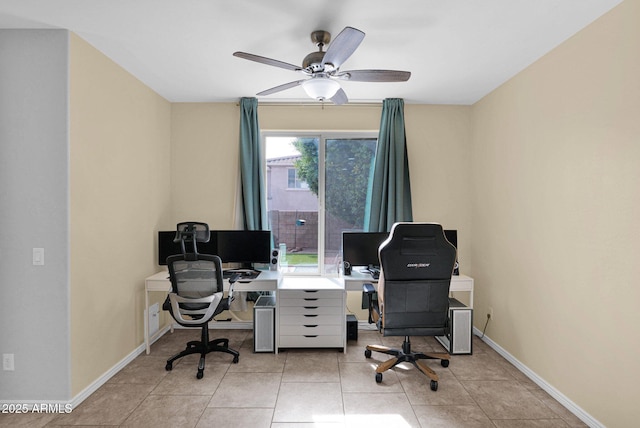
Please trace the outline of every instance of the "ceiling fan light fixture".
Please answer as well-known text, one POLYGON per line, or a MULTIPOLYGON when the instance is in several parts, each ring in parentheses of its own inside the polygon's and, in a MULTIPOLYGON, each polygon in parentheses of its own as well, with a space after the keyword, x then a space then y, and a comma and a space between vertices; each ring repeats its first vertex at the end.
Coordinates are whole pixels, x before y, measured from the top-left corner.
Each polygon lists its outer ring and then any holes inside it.
POLYGON ((307 80, 302 83, 303 88, 308 95, 312 98, 319 100, 324 100, 331 99, 336 93, 340 88, 339 83, 331 79, 327 78, 312 78, 307 80))

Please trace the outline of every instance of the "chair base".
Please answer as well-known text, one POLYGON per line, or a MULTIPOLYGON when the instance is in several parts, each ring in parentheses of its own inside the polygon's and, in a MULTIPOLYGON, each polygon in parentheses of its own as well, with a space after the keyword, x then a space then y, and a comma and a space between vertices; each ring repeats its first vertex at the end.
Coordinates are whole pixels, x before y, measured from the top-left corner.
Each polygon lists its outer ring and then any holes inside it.
POLYGON ((205 356, 211 352, 224 352, 234 356, 233 363, 237 363, 239 359, 239 352, 228 347, 229 341, 228 339, 224 338, 215 339, 210 341, 209 338, 208 326, 203 326, 200 341, 192 341, 188 342, 184 350, 168 359, 165 368, 167 371, 171 371, 173 366, 173 362, 187 355, 196 354, 200 354, 200 358, 196 377, 200 379, 203 377, 205 365, 205 356))
POLYGON ((394 367, 398 364, 404 362, 410 362, 431 380, 430 387, 435 392, 438 387, 438 375, 422 360, 429 359, 439 359, 443 367, 449 367, 450 355, 447 353, 433 353, 411 352, 410 336, 406 336, 403 342, 402 350, 378 345, 366 345, 365 357, 370 359, 372 351, 378 352, 393 356, 394 357, 379 364, 376 369, 376 382, 380 383, 382 380, 382 373, 394 367))

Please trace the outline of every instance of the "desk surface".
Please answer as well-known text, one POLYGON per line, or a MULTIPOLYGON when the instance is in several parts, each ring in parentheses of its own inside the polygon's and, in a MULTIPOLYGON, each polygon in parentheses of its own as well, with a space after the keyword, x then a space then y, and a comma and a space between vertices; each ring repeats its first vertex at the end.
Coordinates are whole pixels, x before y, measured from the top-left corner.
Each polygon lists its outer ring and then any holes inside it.
MULTIPOLYGON (((269 291, 276 290, 280 276, 277 271, 261 271, 257 278, 249 279, 239 279, 234 285, 234 291, 269 291)), ((168 271, 164 270, 150 276, 145 279, 145 287, 147 291, 169 291, 171 287, 168 271)), ((228 287, 228 279, 225 279, 225 291, 228 287)))
MULTIPOLYGON (((286 283, 286 278, 300 278, 293 276, 284 276, 276 271, 261 271, 258 277, 253 279, 242 279, 235 283, 234 290, 241 291, 264 291, 277 290, 279 286, 283 281, 286 283)), ((360 272, 357 268, 353 270, 351 275, 339 277, 331 278, 332 281, 340 282, 344 280, 345 289, 349 291, 361 291, 363 282, 377 283, 368 272, 360 272)), ((166 291, 170 290, 170 284, 168 271, 164 270, 146 278, 145 285, 147 291, 166 291)), ((451 281, 451 291, 473 291, 474 283, 474 279, 466 275, 453 275, 451 281)), ((311 277, 304 277, 309 281, 325 280, 320 277, 311 277)), ((225 284, 228 284, 228 280, 225 280, 225 284)))

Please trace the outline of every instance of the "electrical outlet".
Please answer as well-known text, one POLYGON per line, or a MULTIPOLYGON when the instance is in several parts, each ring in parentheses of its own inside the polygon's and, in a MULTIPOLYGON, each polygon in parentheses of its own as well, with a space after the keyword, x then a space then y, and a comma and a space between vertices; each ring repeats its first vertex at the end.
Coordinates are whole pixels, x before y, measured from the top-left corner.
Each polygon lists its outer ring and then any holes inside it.
POLYGON ((15 370, 14 359, 14 354, 3 354, 2 358, 3 370, 8 371, 13 371, 15 370))
POLYGON ((33 248, 33 257, 32 262, 34 266, 42 266, 45 264, 44 257, 45 256, 44 252, 44 248, 33 248))

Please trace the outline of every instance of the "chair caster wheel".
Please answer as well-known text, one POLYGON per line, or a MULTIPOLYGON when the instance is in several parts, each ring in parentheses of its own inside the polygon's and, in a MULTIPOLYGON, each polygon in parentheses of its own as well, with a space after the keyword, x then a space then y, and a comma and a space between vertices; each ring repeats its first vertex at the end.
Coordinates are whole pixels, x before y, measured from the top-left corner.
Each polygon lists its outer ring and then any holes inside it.
POLYGON ((239 360, 239 357, 238 356, 234 356, 233 361, 231 361, 235 364, 237 364, 239 360))
POLYGON ((441 366, 446 368, 447 367, 449 366, 450 361, 446 359, 442 359, 441 362, 441 366))
POLYGON ((430 389, 433 391, 437 391, 438 387, 438 382, 433 380, 431 380, 430 385, 430 389))
POLYGON ((203 377, 203 370, 198 370, 197 375, 196 374, 197 379, 202 379, 203 377))
POLYGON ((366 358, 371 358, 372 353, 371 350, 367 349, 364 352, 365 359, 366 358))
POLYGON ((382 381, 383 376, 382 373, 376 373, 375 377, 376 383, 381 383, 382 381))
POLYGON ((171 371, 172 369, 172 363, 167 363, 165 367, 166 372, 167 371, 171 371))

